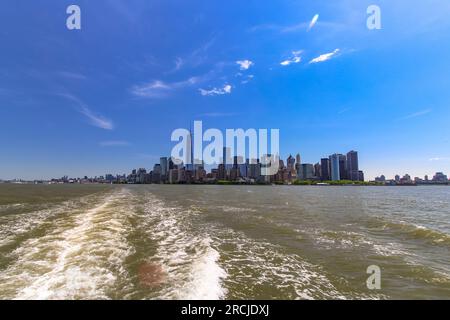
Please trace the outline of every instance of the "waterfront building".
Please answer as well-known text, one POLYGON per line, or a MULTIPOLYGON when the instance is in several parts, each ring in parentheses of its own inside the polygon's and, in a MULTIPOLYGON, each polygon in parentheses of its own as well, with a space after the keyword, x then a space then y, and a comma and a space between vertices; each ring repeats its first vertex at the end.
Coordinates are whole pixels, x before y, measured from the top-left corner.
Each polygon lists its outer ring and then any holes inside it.
POLYGON ((246 163, 242 163, 244 164, 240 164, 239 167, 240 176, 244 178, 248 177, 248 164, 246 163))
POLYGON ((261 174, 260 165, 259 161, 256 159, 251 159, 249 162, 249 170, 248 177, 253 179, 257 179, 259 178, 261 174))
POLYGON ((181 183, 182 184, 187 182, 186 169, 183 167, 178 170, 178 183, 181 183))
POLYGON ((314 176, 319 179, 321 179, 321 165, 320 163, 316 163, 314 166, 314 176))
POLYGON ((349 180, 356 181, 362 181, 360 180, 359 169, 358 152, 354 151, 351 151, 347 153, 347 177, 349 180))
POLYGON ((296 155, 296 159, 295 168, 296 172, 300 171, 301 162, 301 158, 300 154, 298 154, 296 155))
POLYGON ((413 183, 413 180, 412 180, 410 175, 409 174, 405 174, 399 181, 400 184, 409 184, 413 183))
POLYGON ((172 157, 170 157, 168 161, 168 170, 175 169, 175 165, 176 166, 174 162, 172 157))
POLYGON ((216 180, 218 179, 219 174, 219 170, 217 169, 212 169, 210 174, 210 178, 216 180))
POLYGON ((234 167, 231 169, 230 176, 230 180, 232 181, 236 181, 240 176, 239 168, 238 167, 234 167))
POLYGON ((314 171, 314 165, 310 164, 301 164, 300 170, 301 171, 297 172, 297 178, 300 180, 311 180, 315 178, 314 171))
POLYGON ((322 158, 321 161, 321 173, 320 177, 322 181, 328 181, 331 179, 330 170, 330 159, 328 158, 322 158))
POLYGON ((295 169, 295 167, 296 159, 291 155, 290 154, 286 161, 288 170, 290 170, 295 169))
POLYGON ((436 182, 447 182, 449 181, 447 176, 445 175, 441 172, 437 172, 433 178, 433 181, 436 182))
POLYGON ((218 179, 221 180, 226 180, 227 178, 227 176, 225 166, 224 164, 219 164, 218 169, 218 179))
POLYGON ((169 169, 168 166, 168 158, 166 157, 161 157, 160 159, 161 173, 161 177, 162 181, 164 181, 168 178, 167 177, 169 169))
POLYGON ((345 155, 339 154, 339 164, 340 180, 345 180, 349 179, 347 171, 347 158, 345 155))
POLYGON ((334 154, 329 157, 330 165, 330 172, 331 180, 333 181, 337 181, 341 180, 340 171, 340 155, 338 154, 334 154))
POLYGON ((229 171, 232 167, 233 163, 231 162, 233 161, 232 157, 232 153, 231 148, 225 147, 223 149, 222 162, 224 165, 226 170, 229 171))
POLYGON ((178 169, 170 169, 169 172, 169 182, 170 184, 174 184, 178 183, 178 175, 179 177, 178 169))
POLYGON ((365 179, 364 172, 360 170, 359 172, 358 170, 358 179, 355 181, 365 181, 365 179))

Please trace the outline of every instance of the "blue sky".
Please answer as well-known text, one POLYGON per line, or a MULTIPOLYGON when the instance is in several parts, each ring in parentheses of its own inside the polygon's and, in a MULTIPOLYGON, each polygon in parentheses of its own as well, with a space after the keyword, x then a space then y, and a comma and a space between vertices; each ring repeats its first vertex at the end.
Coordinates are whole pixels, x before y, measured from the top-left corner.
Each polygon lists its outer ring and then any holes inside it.
POLYGON ((450 89, 450 2, 446 0, 416 1, 397 0, 289 1, 170 1, 133 0, 97 1, 34 1, 17 0, 3 2, 0 12, 0 178, 38 178, 126 173, 137 167, 151 168, 161 155, 169 155, 174 144, 169 138, 175 128, 188 128, 191 121, 202 120, 205 128, 279 128, 282 155, 301 153, 304 162, 315 163, 322 157, 354 149, 360 151, 360 164, 368 177, 409 173, 414 176, 430 175, 437 171, 450 172, 450 89), (82 13, 82 30, 70 31, 66 29, 66 8, 71 4, 80 5, 82 13), (379 5, 382 11, 382 30, 368 30, 366 9, 371 4, 379 5), (310 27, 314 15, 319 15, 315 24, 310 27))

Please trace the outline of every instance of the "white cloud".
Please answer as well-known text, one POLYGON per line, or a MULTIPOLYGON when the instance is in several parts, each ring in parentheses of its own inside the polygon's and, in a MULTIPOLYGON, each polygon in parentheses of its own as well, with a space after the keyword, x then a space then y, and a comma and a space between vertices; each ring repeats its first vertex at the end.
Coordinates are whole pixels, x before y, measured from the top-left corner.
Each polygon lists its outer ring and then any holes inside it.
POLYGON ((247 70, 253 65, 255 64, 252 61, 248 60, 243 60, 241 61, 236 61, 236 65, 237 63, 240 67, 240 70, 247 70))
POLYGON ((77 80, 84 80, 88 78, 85 75, 78 73, 67 71, 60 71, 58 74, 63 77, 65 78, 77 80))
POLYGON ((449 157, 436 157, 434 158, 430 158, 429 161, 434 161, 432 162, 437 161, 449 161, 450 159, 449 157))
POLYGON ((56 95, 63 97, 76 103, 77 105, 77 110, 88 119, 90 124, 96 127, 107 130, 113 130, 114 126, 113 121, 103 116, 98 114, 93 111, 85 104, 79 99, 75 96, 65 93, 61 93, 56 95))
POLYGON ((165 74, 171 74, 175 73, 181 69, 182 69, 185 64, 185 60, 179 57, 178 57, 174 60, 174 64, 173 68, 166 72, 165 74))
POLYGON ((198 116, 203 117, 230 117, 239 115, 239 113, 227 113, 213 112, 211 113, 206 113, 198 115, 198 116))
POLYGON ((125 147, 130 145, 129 142, 120 140, 114 140, 112 141, 106 141, 100 142, 100 146, 105 147, 125 147))
POLYGON ((316 24, 319 18, 319 14, 316 14, 312 19, 308 27, 308 31, 310 31, 316 24))
POLYGON ((222 88, 214 88, 210 90, 200 89, 199 90, 201 95, 204 96, 212 96, 221 95, 230 94, 232 90, 232 86, 227 84, 222 88))
POLYGON ((241 81, 241 84, 246 84, 250 82, 254 77, 254 75, 248 75, 245 79, 241 81))
POLYGON ((288 59, 281 62, 280 65, 285 66, 289 66, 289 65, 294 63, 296 64, 301 62, 302 60, 301 56, 302 51, 293 51, 292 53, 292 57, 288 59))
MULTIPOLYGON (((265 24, 253 26, 246 31, 250 32, 267 31, 271 31, 283 33, 292 33, 304 31, 304 30, 309 31, 316 26, 319 19, 318 13, 311 21, 296 23, 297 24, 287 25, 265 24), (317 21, 315 19, 317 15, 317 21)), ((348 30, 353 27, 347 23, 341 23, 326 21, 321 20, 320 26, 327 28, 331 30, 337 30, 341 31, 348 30)))
POLYGON ((184 63, 183 59, 182 59, 178 57, 175 61, 175 71, 179 70, 180 69, 181 69, 184 64, 184 63))
POLYGON ((431 109, 428 109, 424 110, 410 114, 402 118, 402 120, 405 120, 414 118, 428 114, 433 111, 431 109))
POLYGON ((88 108, 86 106, 82 106, 80 110, 80 113, 87 117, 90 123, 94 126, 107 130, 113 130, 114 126, 112 121, 100 115, 96 114, 88 108))
POLYGON ((351 108, 345 108, 341 110, 337 113, 339 114, 343 114, 351 110, 351 108))
POLYGON ((136 85, 131 88, 131 93, 137 97, 146 98, 163 98, 167 96, 174 90, 192 86, 201 82, 207 78, 205 77, 191 77, 189 79, 177 82, 167 83, 163 81, 159 80, 155 80, 149 83, 140 85, 136 85))
POLYGON ((137 85, 132 88, 131 91, 135 96, 146 98, 158 98, 166 96, 169 91, 172 90, 172 86, 163 82, 164 81, 156 80, 147 84, 141 85, 137 85))
POLYGON ((337 49, 330 53, 324 54, 323 54, 311 60, 310 63, 311 64, 317 63, 324 62, 331 59, 332 58, 340 52, 340 49, 337 49))

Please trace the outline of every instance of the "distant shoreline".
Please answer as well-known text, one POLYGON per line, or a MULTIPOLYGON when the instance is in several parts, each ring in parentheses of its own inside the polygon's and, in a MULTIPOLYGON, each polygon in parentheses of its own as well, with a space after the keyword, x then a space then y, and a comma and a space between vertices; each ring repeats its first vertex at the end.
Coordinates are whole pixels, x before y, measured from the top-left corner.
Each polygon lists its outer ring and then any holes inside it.
POLYGON ((309 187, 413 187, 428 186, 426 187, 435 186, 450 186, 450 183, 439 183, 417 184, 383 184, 366 182, 368 183, 346 184, 330 184, 326 183, 296 184, 297 183, 285 184, 275 183, 271 184, 255 183, 256 184, 236 183, 231 182, 225 183, 190 183, 171 184, 167 183, 157 184, 136 184, 104 183, 61 183, 39 182, 7 182, 0 182, 0 186, 3 185, 35 185, 58 186, 66 185, 75 186, 95 186, 93 185, 102 186, 143 186, 147 185, 160 186, 248 186, 271 187, 294 187, 298 186, 309 187))

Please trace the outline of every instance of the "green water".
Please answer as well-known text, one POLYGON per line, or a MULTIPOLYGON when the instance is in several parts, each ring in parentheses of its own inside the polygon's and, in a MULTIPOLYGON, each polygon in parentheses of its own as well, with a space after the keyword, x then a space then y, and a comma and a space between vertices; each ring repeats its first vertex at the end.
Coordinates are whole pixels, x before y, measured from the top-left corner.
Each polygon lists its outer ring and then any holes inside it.
POLYGON ((450 187, 375 187, 195 186, 6 185, 0 186, 0 298, 5 299, 439 299, 450 299, 450 187), (371 264, 381 267, 381 290, 369 290, 366 285, 367 269, 371 264))

